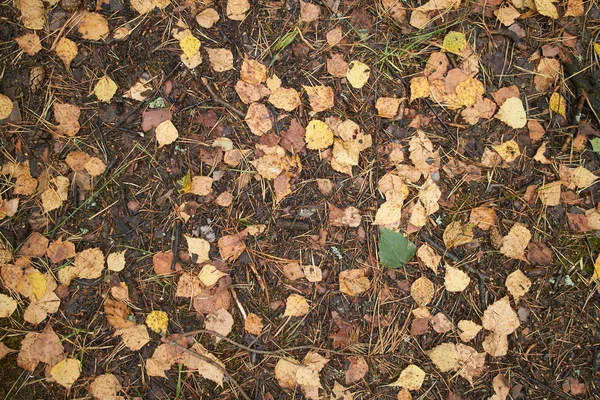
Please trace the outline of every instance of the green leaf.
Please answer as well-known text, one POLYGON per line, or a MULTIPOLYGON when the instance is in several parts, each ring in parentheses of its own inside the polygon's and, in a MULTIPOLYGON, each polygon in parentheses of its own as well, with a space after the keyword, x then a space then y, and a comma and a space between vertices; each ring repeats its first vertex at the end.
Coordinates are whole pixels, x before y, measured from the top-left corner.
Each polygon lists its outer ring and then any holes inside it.
POLYGON ((382 228, 379 241, 379 255, 380 261, 386 268, 399 268, 409 262, 416 252, 416 247, 414 243, 410 242, 406 236, 401 233, 382 228))
POLYGON ((592 146, 592 150, 597 153, 600 153, 600 138, 594 138, 590 140, 590 142, 592 146))

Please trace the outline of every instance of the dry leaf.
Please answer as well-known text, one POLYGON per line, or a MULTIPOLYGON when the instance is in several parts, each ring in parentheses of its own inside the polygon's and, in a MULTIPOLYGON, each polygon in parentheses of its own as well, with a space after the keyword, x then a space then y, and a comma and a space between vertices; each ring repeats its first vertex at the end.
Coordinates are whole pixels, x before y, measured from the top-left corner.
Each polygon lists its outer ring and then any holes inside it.
POLYGON ((53 330, 49 322, 41 333, 33 332, 29 332, 22 341, 20 351, 17 357, 17 364, 22 368, 33 373, 39 362, 47 363, 51 368, 64 358, 64 349, 59 338, 53 330))
POLYGON ((76 256, 75 247, 74 243, 66 241, 67 242, 63 242, 61 238, 49 244, 46 255, 53 263, 57 264, 67 259, 76 256))
POLYGON ((219 21, 220 17, 218 13, 214 8, 208 8, 196 15, 196 21, 202 28, 209 29, 213 27, 215 23, 219 21))
POLYGON ((333 144, 333 133, 327 124, 322 121, 318 120, 311 120, 308 124, 306 128, 306 132, 305 136, 306 146, 309 149, 313 149, 318 150, 327 148, 333 144))
POLYGON ((267 107, 263 104, 259 103, 252 103, 249 107, 247 113, 245 117, 245 121, 253 134, 261 136, 267 133, 272 129, 273 125, 271 114, 267 107))
POLYGON ((240 70, 240 77, 242 81, 246 82, 251 85, 258 85, 266 81, 267 77, 268 70, 266 66, 260 62, 256 60, 250 59, 245 57, 240 70))
POLYGON ((487 335, 482 343, 482 346, 485 352, 489 354, 493 357, 500 357, 505 356, 508 352, 508 335, 495 333, 493 332, 487 335))
POLYGON ((500 156, 505 162, 512 162, 518 158, 521 154, 518 144, 514 140, 510 140, 498 145, 492 147, 500 156))
POLYGON ((434 151, 433 143, 422 130, 418 130, 416 134, 409 140, 409 147, 410 159, 415 167, 425 176, 429 175, 432 172, 439 171, 440 164, 439 149, 434 151))
POLYGON ((349 363, 345 375, 345 383, 350 384, 358 381, 365 377, 369 369, 368 365, 364 357, 358 356, 354 356, 348 358, 349 363))
POLYGON ((80 129, 80 125, 78 120, 80 116, 80 110, 77 106, 70 104, 66 104, 54 103, 53 108, 55 118, 59 125, 57 126, 56 131, 57 133, 71 137, 76 135, 80 129))
POLYGON ((96 157, 92 157, 85 163, 84 167, 88 174, 92 177, 94 177, 102 175, 106 170, 106 166, 103 161, 96 157))
POLYGON ((519 299, 526 294, 529 290, 532 284, 531 280, 519 269, 517 269, 509 275, 507 277, 505 284, 508 290, 514 299, 515 303, 518 303, 519 299))
POLYGON ((221 237, 218 241, 218 245, 220 254, 222 260, 227 262, 230 261, 234 261, 246 250, 246 246, 244 242, 245 236, 241 233, 237 234, 229 235, 221 237))
POLYGON ((48 248, 49 240, 44 236, 38 232, 33 232, 25 241, 20 248, 18 252, 18 255, 29 257, 39 257, 43 256, 46 252, 48 248))
POLYGON ((433 283, 428 278, 424 277, 420 277, 412 284, 410 289, 411 295, 414 301, 421 307, 431 302, 434 296, 435 292, 435 288, 433 283))
POLYGON ((320 85, 322 86, 303 86, 308 96, 311 107, 314 112, 321 112, 333 108, 334 104, 334 95, 333 90, 331 87, 320 85))
POLYGON ((557 19, 558 17, 558 12, 551 0, 534 0, 535 6, 535 7, 540 14, 544 16, 550 17, 552 19, 557 19))
POLYGON ((228 49, 222 48, 206 48, 209 58, 210 64, 214 71, 219 72, 224 72, 233 69, 233 56, 232 52, 228 49))
POLYGON ((75 259, 73 264, 77 270, 78 277, 84 279, 96 279, 102 276, 102 271, 104 270, 105 264, 104 256, 102 252, 99 248, 90 248, 82 251, 76 254, 75 259))
POLYGON ((458 365, 459 360, 459 356, 455 344, 449 343, 443 343, 434 348, 430 350, 425 352, 429 357, 437 368, 442 372, 447 372, 455 369, 458 365))
POLYGON ((544 57, 540 59, 540 60, 535 70, 536 74, 534 77, 534 86, 538 92, 544 92, 551 88, 555 84, 556 80, 560 77, 561 71, 561 64, 559 60, 554 58, 544 57))
POLYGON ((11 114, 13 110, 13 103, 11 99, 7 96, 3 94, 0 93, 0 120, 7 119, 11 114))
POLYGON ((507 235, 502 238, 502 245, 499 251, 505 256, 526 261, 525 254, 524 252, 531 239, 531 234, 527 228, 519 223, 515 223, 507 235))
POLYGON ((462 341, 467 342, 471 341, 481 330, 483 327, 469 320, 461 320, 457 325, 460 331, 459 337, 462 341))
POLYGON ((584 8, 583 1, 581 0, 568 0, 567 5, 567 9, 564 15, 564 17, 572 16, 573 17, 578 17, 584 14, 584 8))
POLYGON ((445 333, 450 331, 454 329, 453 323, 448 319, 444 313, 439 312, 429 320, 434 330, 438 333, 445 333))
POLYGON ((503 25, 507 27, 511 26, 515 21, 516 19, 520 17, 520 13, 511 5, 509 4, 504 7, 500 7, 499 9, 494 11, 494 14, 503 25))
POLYGON ((497 217, 496 213, 493 208, 485 207, 476 207, 471 210, 469 223, 474 225, 485 231, 487 231, 495 225, 497 221, 497 217))
POLYGON ((246 0, 228 0, 226 9, 227 17, 232 20, 238 21, 242 21, 246 18, 246 14, 250 9, 250 3, 246 0))
POLYGON ((464 272, 458 268, 455 268, 450 265, 446 264, 445 267, 446 272, 444 284, 447 291, 452 292, 461 292, 466 289, 466 288, 470 282, 470 278, 467 273, 464 272))
POLYGON ((488 400, 505 400, 509 393, 510 387, 509 387, 506 379, 503 375, 499 373, 499 374, 495 376, 493 380, 492 385, 496 394, 488 400))
POLYGON ((344 293, 350 296, 357 296, 365 292, 370 289, 371 283, 369 279, 366 275, 366 269, 353 269, 339 272, 339 278, 340 292, 344 293))
POLYGON ((25 34, 16 38, 15 40, 23 51, 29 55, 32 56, 39 52, 42 48, 42 45, 38 35, 35 33, 28 33, 30 34, 25 34))
POLYGON ((283 88, 278 85, 274 86, 269 86, 269 80, 267 80, 267 85, 271 91, 268 101, 272 104, 277 108, 282 109, 289 112, 295 110, 301 103, 300 97, 298 93, 295 89, 291 88, 283 88))
POLYGON ((347 81, 353 88, 360 89, 367 83, 370 76, 370 67, 362 62, 354 60, 350 62, 348 66, 348 70, 346 74, 347 81))
POLYGON ((318 20, 320 13, 320 7, 314 4, 300 0, 300 21, 309 23, 318 20))
POLYGON ((513 97, 508 99, 501 105, 499 110, 496 114, 495 117, 503 122, 509 126, 516 129, 522 128, 526 125, 527 121, 527 117, 522 102, 519 98, 513 97))
POLYGON ((464 244, 470 243, 474 241, 473 230, 473 226, 470 224, 463 225, 460 221, 454 221, 448 225, 444 231, 443 238, 446 249, 450 249, 464 244))
POLYGON ((400 104, 402 100, 397 98, 385 97, 378 98, 375 106, 378 112, 378 116, 385 118, 393 118, 397 115, 400 104))
POLYGON ((328 45, 332 47, 338 44, 342 40, 343 36, 343 32, 341 27, 337 27, 327 32, 326 37, 326 38, 328 45))
POLYGON ((305 315, 310 311, 310 307, 308 302, 303 296, 295 294, 291 294, 286 300, 286 307, 284 312, 284 316, 297 317, 301 317, 305 315))
POLYGON ((510 305, 508 295, 490 305, 484 312, 482 319, 482 324, 484 328, 497 334, 508 335, 514 332, 520 325, 520 323, 517 315, 510 305))
POLYGON ((245 321, 245 331, 251 334, 256 336, 260 336, 264 327, 264 324, 261 317, 253 313, 249 313, 245 321))
POLYGON ((82 38, 87 40, 98 41, 106 39, 110 32, 106 18, 100 14, 86 11, 83 11, 81 20, 77 26, 77 31, 81 34, 82 38))
POLYGON ((178 130, 170 120, 166 120, 157 125, 155 129, 156 138, 160 148, 171 143, 175 142, 178 137, 178 130))
MULTIPOLYGON (((198 257, 194 262, 199 264, 210 260, 209 254, 210 248, 210 243, 202 238, 194 238, 190 236, 184 235, 185 238, 188 245, 188 251, 191 255, 195 255, 198 257)), ((210 178, 212 184, 212 179, 210 178)))
POLYGON ((543 205, 548 206, 557 206, 560 204, 561 194, 561 181, 556 181, 547 184, 538 188, 537 194, 539 198, 543 205))
POLYGON ((549 109, 554 112, 557 113, 566 119, 566 110, 567 102, 564 96, 557 92, 553 92, 550 98, 549 103, 549 109))
POLYGON ((393 387, 400 387, 404 388, 408 390, 420 390, 425 378, 425 372, 420 368, 413 364, 411 364, 401 372, 399 377, 397 381, 389 385, 393 387))
POLYGON ((308 265, 303 267, 303 271, 304 275, 309 282, 313 283, 322 281, 323 277, 321 268, 317 266, 312 265, 308 265))
POLYGON ((189 59, 193 59, 197 55, 199 55, 199 51, 201 46, 201 42, 192 34, 190 33, 180 38, 179 45, 182 50, 184 55, 189 59))
POLYGON ((145 324, 140 324, 128 328, 118 329, 115 331, 114 336, 121 336, 126 347, 133 351, 139 350, 149 342, 150 338, 145 324))
POLYGON ((79 377, 81 373, 81 363, 79 360, 66 358, 55 365, 51 368, 50 374, 56 381, 60 385, 65 387, 69 390, 79 377))
POLYGON ((94 88, 94 93, 97 98, 102 102, 109 103, 116 92, 118 88, 116 84, 109 76, 105 75, 105 76, 98 80, 94 88))
POLYGON ((121 385, 115 375, 109 373, 95 377, 93 382, 88 385, 87 389, 90 394, 96 400, 120 400, 117 396, 118 392, 123 389, 121 385))
POLYGON ((459 375, 468 381, 473 386, 474 384, 473 379, 481 375, 484 371, 486 355, 486 352, 479 353, 472 347, 462 344, 457 344, 456 348, 458 355, 459 361, 456 369, 459 375))
POLYGON ((349 64, 345 61, 343 55, 336 53, 331 54, 331 58, 327 58, 327 69, 328 73, 337 78, 345 78, 348 71, 349 64))
POLYGON ((7 318, 11 316, 17 308, 17 302, 11 297, 7 295, 0 293, 0 318, 7 318))
POLYGON ((199 281, 206 287, 211 287, 215 285, 222 277, 228 275, 223 272, 213 265, 207 263, 202 269, 198 275, 199 281))
POLYGON ((438 266, 440 262, 442 257, 436 254, 435 250, 432 247, 425 243, 417 250, 417 256, 426 266, 432 270, 437 274, 438 266))
POLYGON ((46 12, 43 4, 41 0, 15 0, 15 5, 21 13, 22 21, 24 27, 28 29, 37 30, 43 29, 46 22, 46 12))

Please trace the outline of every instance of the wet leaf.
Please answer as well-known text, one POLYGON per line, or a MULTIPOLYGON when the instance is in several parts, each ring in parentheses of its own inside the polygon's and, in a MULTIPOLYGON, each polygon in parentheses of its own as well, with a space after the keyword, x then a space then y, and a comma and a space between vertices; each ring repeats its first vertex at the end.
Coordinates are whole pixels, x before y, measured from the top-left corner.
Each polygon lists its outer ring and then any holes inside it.
POLYGON ((366 275, 365 269, 354 269, 350 270, 347 270, 340 272, 339 277, 340 292, 344 293, 350 296, 357 296, 365 292, 370 289, 371 285, 370 281, 366 275))

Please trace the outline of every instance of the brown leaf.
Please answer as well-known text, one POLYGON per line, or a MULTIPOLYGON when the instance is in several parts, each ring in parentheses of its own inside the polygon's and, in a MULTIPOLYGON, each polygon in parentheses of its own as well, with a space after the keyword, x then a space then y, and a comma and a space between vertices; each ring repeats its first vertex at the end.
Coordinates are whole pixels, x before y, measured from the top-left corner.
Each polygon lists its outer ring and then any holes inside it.
POLYGON ((302 317, 307 314, 310 310, 310 306, 307 300, 303 296, 295 294, 291 294, 286 300, 286 307, 284 312, 284 316, 297 317, 302 317))
POLYGON ((459 355, 455 344, 451 343, 444 343, 435 347, 430 350, 425 352, 429 357, 437 368, 442 372, 446 372, 450 371, 454 369, 458 366, 459 359, 459 355))
POLYGON ((378 115, 383 118, 394 118, 398 112, 399 107, 402 99, 387 97, 378 98, 375 106, 378 112, 378 115))
POLYGON ((21 348, 17 358, 17 364, 22 368, 33 373, 39 362, 47 363, 51 368, 64 358, 64 349, 59 338, 53 330, 49 322, 41 333, 33 332, 29 332, 21 343, 21 348))
POLYGON ((507 296, 495 302, 486 309, 482 318, 482 324, 484 328, 497 334, 508 335, 514 332, 520 325, 520 323, 517 315, 510 305, 509 297, 507 296))
POLYGON ((552 264, 553 260, 553 254, 552 250, 542 243, 536 243, 530 242, 527 247, 527 260, 533 264, 543 265, 544 266, 552 264))
POLYGON ((93 248, 84 250, 76 254, 73 265, 77 268, 79 278, 86 279, 95 279, 100 277, 105 267, 105 262, 104 255, 99 248, 93 248))
MULTIPOLYGON (((221 308, 211 313, 206 316, 204 321, 205 325, 205 329, 213 331, 223 336, 227 336, 231 331, 233 327, 234 321, 232 315, 225 309, 221 308)), ((221 342, 221 338, 215 336, 215 343, 221 342)))
POLYGON ((369 279, 366 275, 366 269, 353 269, 351 270, 347 270, 340 272, 339 277, 339 287, 340 292, 344 293, 350 296, 357 296, 365 292, 370 289, 371 283, 369 279))
POLYGON ((310 104, 314 113, 319 112, 325 111, 334 107, 334 98, 333 89, 330 87, 321 85, 319 86, 303 86, 308 96, 310 104))
POLYGON ((171 268, 172 266, 173 254, 171 250, 167 252, 158 252, 153 255, 153 268, 154 272, 158 275, 170 275, 176 273, 177 271, 181 271, 181 266, 179 263, 175 263, 175 267, 173 271, 171 268))
POLYGON ((526 294, 529 290, 532 284, 531 280, 519 269, 517 269, 509 275, 507 277, 505 284, 508 290, 514 299, 515 303, 518 303, 519 299, 526 294))
POLYGON ((416 318, 412 321, 410 331, 411 332, 411 336, 415 337, 426 334, 429 330, 429 318, 416 318))
POLYGON ((349 363, 346 369, 345 378, 345 383, 350 384, 358 381, 365 377, 368 372, 369 368, 367 362, 363 357, 359 356, 355 356, 353 357, 349 357, 348 360, 349 363))
POLYGON ((469 320, 461 320, 458 324, 459 331, 461 331, 459 335, 460 339, 465 342, 468 342, 474 338, 479 332, 483 327, 469 320))
POLYGON ((459 375, 468 381, 473 387, 474 385, 473 379, 479 376, 484 372, 486 353, 479 353, 472 347, 462 344, 457 344, 456 348, 458 355, 458 364, 456 368, 459 375))
POLYGON ((129 309, 125 303, 121 301, 117 300, 107 299, 105 303, 104 310, 107 320, 112 327, 116 329, 127 328, 131 327, 136 325, 135 321, 129 319, 129 309))
POLYGON ((336 53, 331 54, 331 58, 327 58, 327 62, 326 66, 327 68, 327 72, 331 75, 337 78, 345 78, 347 73, 349 64, 345 61, 343 55, 336 53))
POLYGON ((139 325, 135 325, 131 327, 119 329, 115 330, 114 336, 121 336, 126 347, 133 351, 139 350, 149 342, 150 338, 145 324, 141 324, 139 325))
POLYGON ((444 231, 443 238, 446 249, 450 249, 464 244, 471 243, 474 241, 473 230, 473 226, 470 224, 463 225, 460 221, 454 221, 448 225, 444 231))
POLYGON ((316 21, 319 17, 320 13, 320 8, 318 5, 307 2, 300 0, 300 20, 303 22, 312 22, 316 21))
POLYGON ((454 325, 447 317, 444 313, 440 312, 431 318, 430 317, 430 322, 434 330, 438 333, 445 333, 450 331, 454 329, 454 325))
POLYGON ((228 262, 237 260, 242 253, 246 250, 246 246, 244 241, 246 234, 239 233, 235 234, 223 236, 218 240, 218 246, 220 255, 222 260, 228 262))
POLYGON ((273 125, 271 114, 267 107, 263 104, 259 103, 252 103, 249 107, 247 113, 245 117, 245 121, 253 134, 261 136, 267 133, 272 129, 273 125))
POLYGON ((525 226, 519 223, 515 223, 507 235, 502 238, 502 245, 499 252, 508 257, 518 259, 525 261, 525 250, 531 239, 531 234, 525 226))
POLYGON ((122 390, 122 387, 115 375, 108 373, 101 375, 97 376, 87 387, 88 392, 97 400, 106 400, 104 399, 118 400, 117 394, 122 390))
POLYGON ((29 257, 39 257, 43 256, 46 252, 48 248, 49 240, 44 236, 38 232, 33 232, 26 240, 22 245, 18 252, 18 255, 29 257))
POLYGON ((485 207, 476 207, 471 210, 470 217, 470 224, 476 226, 485 231, 489 230, 493 226, 497 223, 497 216, 495 211, 493 208, 485 207))
POLYGON ((564 392, 569 393, 575 396, 583 394, 586 394, 587 390, 585 383, 580 381, 578 378, 572 377, 568 377, 563 383, 562 388, 564 392))
POLYGON ((261 317, 253 313, 249 313, 245 321, 245 331, 253 335, 257 336, 261 335, 262 331, 264 327, 264 324, 261 317))
POLYGON ((435 292, 435 288, 433 283, 427 278, 423 276, 417 279, 411 286, 410 292, 413 299, 418 305, 422 307, 431 302, 434 296, 435 292))

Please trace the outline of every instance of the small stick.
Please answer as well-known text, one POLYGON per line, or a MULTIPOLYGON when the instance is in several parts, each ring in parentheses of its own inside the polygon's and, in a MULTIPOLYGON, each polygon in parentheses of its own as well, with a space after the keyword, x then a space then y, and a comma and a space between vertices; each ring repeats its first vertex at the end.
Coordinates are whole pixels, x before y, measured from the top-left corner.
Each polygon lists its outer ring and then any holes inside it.
POLYGON ((181 221, 177 220, 175 223, 174 236, 172 244, 172 250, 173 256, 171 264, 171 271, 175 271, 175 269, 176 263, 180 261, 179 256, 180 235, 181 225, 181 221))
POLYGON ((245 119, 245 113, 244 113, 224 100, 216 93, 214 89, 211 85, 206 78, 202 77, 201 81, 212 97, 215 102, 221 105, 229 110, 238 116, 242 119, 245 119))

